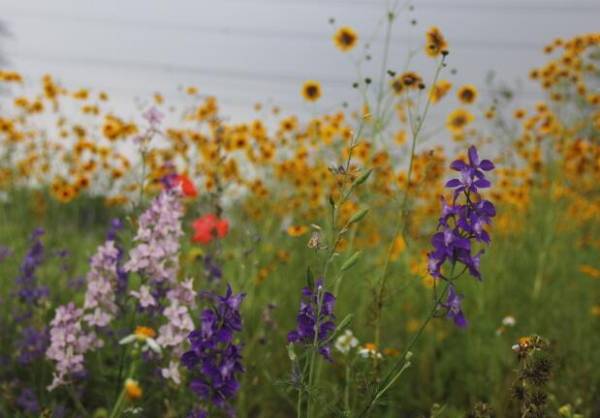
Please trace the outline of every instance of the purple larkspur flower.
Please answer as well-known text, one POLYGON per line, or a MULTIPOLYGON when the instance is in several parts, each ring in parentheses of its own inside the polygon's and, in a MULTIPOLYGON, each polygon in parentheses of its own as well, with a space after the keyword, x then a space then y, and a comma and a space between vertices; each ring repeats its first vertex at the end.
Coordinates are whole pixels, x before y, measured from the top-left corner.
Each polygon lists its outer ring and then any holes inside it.
POLYGON ((458 159, 451 164, 452 169, 459 170, 470 179, 467 183, 454 179, 449 181, 446 185, 451 188, 456 188, 453 201, 449 203, 442 199, 442 211, 438 226, 438 231, 432 237, 431 242, 434 249, 428 254, 429 262, 429 273, 436 278, 442 278, 441 268, 446 262, 463 264, 472 276, 481 279, 479 263, 483 250, 473 253, 473 242, 489 244, 491 240, 488 233, 484 228, 496 214, 495 206, 489 201, 479 198, 478 187, 489 187, 490 182, 486 179, 482 170, 489 171, 494 168, 493 163, 487 159, 480 162, 475 147, 469 147, 469 165, 458 159), (459 202, 459 196, 464 196, 464 203, 459 202), (476 186, 477 181, 480 185, 476 186), (468 182, 469 186, 465 186, 468 182))
POLYGON ((465 191, 470 192, 477 193, 479 188, 488 188, 492 185, 485 177, 484 171, 490 171, 494 169, 494 164, 489 160, 485 159, 480 161, 477 150, 474 146, 470 146, 468 152, 468 163, 466 163, 462 160, 456 160, 451 163, 450 167, 454 170, 460 172, 460 177, 450 180, 446 183, 446 187, 455 188, 455 196, 465 191))
POLYGON ((200 327, 191 332, 188 337, 191 344, 190 350, 184 353, 181 358, 181 362, 192 372, 193 376, 190 385, 191 390, 199 396, 201 400, 228 412, 232 410, 228 401, 234 397, 239 389, 238 374, 245 372, 242 364, 241 345, 234 343, 234 335, 242 330, 242 322, 239 310, 245 294, 234 294, 229 284, 225 295, 219 296, 208 292, 203 295, 213 301, 213 306, 202 311, 200 327))
POLYGON ((449 166, 454 170, 460 172, 460 178, 450 179, 445 186, 454 190, 453 197, 451 204, 442 198, 442 209, 438 224, 438 231, 432 236, 431 243, 434 250, 428 253, 428 271, 435 279, 442 279, 449 282, 449 292, 445 303, 441 305, 448 310, 448 316, 453 319, 456 325, 462 327, 466 326, 467 322, 460 306, 462 297, 458 296, 452 282, 455 278, 445 276, 442 272, 442 267, 446 264, 452 265, 452 272, 457 264, 462 264, 465 271, 478 280, 482 279, 480 268, 480 259, 483 253, 483 249, 477 250, 477 244, 488 244, 492 241, 485 228, 496 214, 496 209, 490 201, 481 198, 479 189, 487 188, 491 185, 484 172, 494 170, 494 164, 489 160, 480 160, 476 148, 472 145, 468 151, 468 163, 458 159, 449 166))
POLYGON ((448 318, 451 318, 458 327, 463 328, 467 326, 468 322, 465 317, 461 307, 462 297, 456 293, 454 286, 450 286, 446 302, 441 305, 448 310, 447 314, 448 318))
POLYGON ((40 411, 40 406, 36 395, 34 391, 30 388, 23 388, 20 393, 16 401, 20 409, 24 412, 28 414, 37 415, 40 411))
POLYGON ((335 328, 335 321, 334 310, 336 299, 332 293, 324 291, 323 279, 318 279, 315 283, 314 288, 306 287, 302 288, 302 298, 298 315, 296 328, 288 333, 288 342, 309 345, 317 344, 318 350, 321 355, 328 360, 331 360, 331 345, 328 341, 335 328))
POLYGON ((209 281, 214 281, 218 280, 222 278, 222 270, 216 259, 209 254, 203 257, 204 267, 205 273, 209 281))
POLYGON ((31 245, 22 261, 20 268, 20 273, 16 280, 18 289, 17 294, 20 300, 27 306, 34 306, 43 298, 48 296, 49 292, 47 287, 38 285, 37 281, 36 272, 44 260, 44 247, 41 241, 44 231, 42 228, 36 228, 30 238, 31 245))
POLYGON ((43 358, 49 343, 49 337, 47 328, 45 327, 40 330, 32 326, 30 326, 23 329, 21 333, 21 337, 17 344, 18 344, 18 360, 20 364, 25 365, 33 363, 37 359, 43 358))

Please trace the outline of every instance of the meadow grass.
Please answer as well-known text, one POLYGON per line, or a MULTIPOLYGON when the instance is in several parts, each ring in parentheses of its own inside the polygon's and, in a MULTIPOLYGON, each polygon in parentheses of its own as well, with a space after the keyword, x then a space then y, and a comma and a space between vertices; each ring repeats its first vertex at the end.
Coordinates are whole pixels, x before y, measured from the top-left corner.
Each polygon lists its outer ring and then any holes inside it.
MULTIPOLYGON (((562 207, 540 190, 527 213, 521 214, 523 230, 510 233, 493 230, 495 239, 483 262, 484 282, 464 280, 465 308, 472 322, 466 330, 452 328, 445 319, 434 320, 414 350, 412 364, 378 409, 377 416, 388 417, 425 415, 436 402, 445 406, 443 417, 463 414, 479 401, 488 402, 500 416, 510 416, 510 385, 515 376, 515 356, 510 347, 522 335, 541 334, 551 341, 555 368, 550 388, 555 407, 568 403, 585 405, 589 412, 597 400, 600 380, 597 319, 590 314, 598 289, 598 282, 579 272, 578 266, 596 261, 596 252, 576 244, 585 236, 597 232, 569 227, 562 207), (510 314, 517 323, 498 334, 502 319, 510 314), (542 280, 536 293, 536 279, 542 280)), ((293 416, 294 399, 286 384, 291 370, 285 344, 287 331, 293 328, 296 296, 304 283, 306 266, 317 263, 314 251, 306 247, 306 239, 288 237, 268 222, 252 226, 261 233, 256 238, 244 235, 244 221, 232 213, 232 235, 222 242, 225 256, 224 275, 232 285, 248 294, 243 310, 246 372, 243 376, 237 407, 240 416, 293 416), (259 285, 251 279, 272 258, 274 249, 284 249, 290 253, 289 262, 279 264, 259 285), (262 315, 268 304, 274 304, 272 323, 266 324, 262 315)), ((89 256, 103 239, 109 218, 124 215, 106 208, 93 199, 80 199, 67 209, 50 201, 43 215, 36 215, 31 193, 16 190, 2 207, 3 227, 0 233, 0 243, 9 244, 14 251, 11 261, 0 263, 2 282, 2 315, 8 319, 16 302, 11 294, 14 279, 18 274, 18 261, 28 246, 26 238, 34 227, 41 226, 47 231, 43 240, 49 254, 64 249, 69 251, 70 272, 61 271, 57 259, 45 263, 38 278, 52 290, 48 308, 73 300, 81 302, 81 294, 69 284, 69 279, 86 274, 89 256)), ((398 260, 391 263, 382 320, 382 347, 402 350, 414 331, 414 322, 424 320, 431 299, 431 291, 408 268, 409 253, 418 253, 416 246, 427 246, 427 241, 413 244, 398 260)), ((354 319, 350 327, 362 343, 371 340, 373 272, 380 268, 385 249, 383 244, 363 254, 355 267, 344 276, 336 309, 338 319, 353 313, 354 319)), ((339 414, 341 402, 339 389, 344 379, 344 362, 337 362, 323 370, 317 396, 328 406, 320 415, 339 414)), ((98 379, 114 379, 115 358, 104 358, 97 365, 101 370, 89 370, 90 381, 85 397, 90 405, 106 406, 105 382, 91 383, 98 379)), ((46 363, 17 373, 26 380, 38 382, 40 389, 50 380, 51 366, 46 363)), ((354 394, 368 393, 371 367, 366 363, 356 370, 354 394)), ((9 330, 3 332, 3 347, 10 346, 15 326, 8 321, 9 330)), ((185 264, 186 274, 199 274, 199 261, 185 264)), ((166 401, 152 398, 153 387, 147 387, 146 406, 166 401)), ((168 403, 191 396, 171 391, 168 403)), ((47 308, 44 319, 49 322, 53 311, 47 308)), ((124 235, 131 235, 131 227, 124 235)))

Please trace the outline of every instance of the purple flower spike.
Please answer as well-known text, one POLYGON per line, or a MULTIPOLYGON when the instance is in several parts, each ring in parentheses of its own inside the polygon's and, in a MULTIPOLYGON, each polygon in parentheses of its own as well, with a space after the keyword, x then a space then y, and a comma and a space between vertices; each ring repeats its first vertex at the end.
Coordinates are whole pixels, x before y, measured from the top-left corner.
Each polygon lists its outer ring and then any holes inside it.
POLYGON ((336 328, 334 320, 334 309, 336 300, 333 294, 324 291, 322 279, 317 280, 313 289, 306 287, 302 289, 302 298, 299 312, 297 318, 297 328, 288 333, 288 342, 293 343, 299 343, 307 345, 312 345, 315 341, 315 333, 317 333, 316 338, 319 353, 328 360, 331 361, 331 349, 328 340, 336 328))
MULTIPOLYGON (((245 294, 234 294, 229 284, 225 295, 220 296, 209 293, 204 295, 214 301, 214 306, 203 311, 201 315, 201 324, 199 328, 191 332, 188 338, 191 344, 191 349, 182 355, 181 361, 194 375, 190 384, 190 389, 199 396, 201 400, 227 412, 232 411, 228 401, 234 397, 239 389, 238 374, 245 372, 242 364, 241 345, 234 343, 234 334, 242 330, 242 323, 239 309, 245 294)), ((191 417, 203 417, 207 416, 204 409, 197 409, 190 414, 191 417)))
POLYGON ((33 231, 30 238, 31 246, 22 261, 20 269, 20 274, 16 280, 18 288, 18 296, 25 306, 34 306, 38 304, 41 299, 48 296, 49 292, 48 287, 38 285, 37 281, 36 272, 43 262, 45 257, 44 251, 44 247, 40 239, 44 233, 43 228, 38 228, 33 231))
POLYGON ((442 267, 447 263, 453 266, 462 264, 467 272, 476 279, 481 280, 480 261, 483 250, 474 253, 474 248, 477 243, 488 244, 492 241, 485 228, 496 214, 496 209, 490 201, 480 198, 479 189, 489 188, 491 185, 484 172, 494 169, 494 164, 488 160, 480 160, 476 148, 471 146, 468 151, 468 164, 461 160, 456 160, 449 165, 453 170, 461 172, 459 178, 450 179, 445 186, 454 190, 454 197, 451 204, 442 198, 442 209, 438 224, 438 231, 432 237, 431 241, 433 249, 428 255, 428 271, 435 279, 442 279, 450 282, 450 290, 447 301, 442 306, 448 309, 448 317, 452 318, 457 326, 462 327, 466 326, 467 322, 460 307, 461 298, 457 295, 453 283, 454 277, 445 277, 442 273, 442 267))
POLYGON ((16 401, 20 409, 24 412, 28 414, 37 415, 40 411, 40 406, 37 398, 34 392, 31 388, 25 388, 21 390, 21 391, 19 396, 16 401))

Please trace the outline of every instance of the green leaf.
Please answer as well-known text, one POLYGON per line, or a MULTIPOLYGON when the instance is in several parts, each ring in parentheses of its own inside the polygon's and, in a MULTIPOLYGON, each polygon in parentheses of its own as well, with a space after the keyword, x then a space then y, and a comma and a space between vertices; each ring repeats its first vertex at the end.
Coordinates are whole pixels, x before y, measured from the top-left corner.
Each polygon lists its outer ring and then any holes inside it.
POLYGON ((306 279, 307 284, 310 289, 313 289, 315 284, 314 281, 314 276, 309 266, 308 268, 307 266, 306 279))

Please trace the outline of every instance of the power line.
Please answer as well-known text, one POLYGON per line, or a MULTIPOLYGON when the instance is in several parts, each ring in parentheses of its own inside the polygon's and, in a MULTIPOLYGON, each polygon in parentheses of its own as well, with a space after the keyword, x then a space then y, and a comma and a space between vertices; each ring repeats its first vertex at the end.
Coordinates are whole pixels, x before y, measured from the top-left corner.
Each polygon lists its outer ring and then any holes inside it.
MULTIPOLYGON (((240 70, 228 68, 192 66, 188 65, 179 65, 150 61, 102 58, 60 55, 51 55, 36 53, 12 53, 13 56, 31 60, 52 62, 90 67, 122 68, 145 71, 149 70, 168 73, 193 74, 216 78, 257 81, 262 82, 290 83, 301 84, 309 78, 298 74, 286 73, 261 72, 246 70, 240 70)), ((349 87, 355 80, 345 80, 328 76, 320 76, 319 81, 325 85, 349 87)))
MULTIPOLYGON (((178 23, 116 18, 102 18, 86 16, 75 16, 56 13, 32 13, 12 12, 12 18, 25 18, 43 20, 47 22, 57 21, 106 25, 122 26, 128 28, 136 27, 148 30, 162 30, 185 31, 234 37, 244 38, 291 39, 309 42, 321 42, 328 41, 331 35, 330 33, 318 33, 306 31, 290 30, 285 31, 266 28, 238 28, 223 26, 208 26, 189 23, 178 23)), ((487 50, 496 49, 523 50, 540 50, 545 44, 520 40, 516 41, 478 39, 454 39, 450 41, 452 46, 456 46, 474 49, 483 49, 487 50)), ((422 43, 421 38, 395 37, 392 41, 396 43, 422 43)), ((5 16, 11 17, 11 12, 5 16)))
MULTIPOLYGON (((582 2, 573 4, 573 1, 536 2, 516 1, 491 2, 489 1, 458 1, 454 0, 440 1, 417 0, 405 2, 414 6, 417 10, 421 9, 487 11, 493 12, 498 11, 550 11, 563 13, 566 12, 577 12, 600 11, 600 5, 596 2, 582 2)), ((338 6, 344 7, 351 6, 359 6, 382 7, 386 5, 383 1, 377 2, 369 0, 254 0, 255 3, 280 4, 296 4, 301 5, 312 4, 338 6)), ((247 0, 222 0, 228 3, 243 3, 247 4, 247 0)))
MULTIPOLYGON (((215 78, 254 81, 270 83, 287 84, 291 83, 299 85, 308 78, 297 74, 286 74, 270 72, 261 72, 245 70, 239 70, 228 68, 205 67, 185 65, 178 65, 149 61, 121 60, 103 58, 51 55, 22 53, 12 54, 25 59, 57 63, 61 65, 74 65, 88 67, 103 67, 111 69, 115 67, 138 71, 155 71, 159 72, 201 75, 215 78)), ((344 87, 349 88, 355 80, 337 78, 325 76, 317 78, 321 83, 337 88, 344 87)), ((520 95, 538 98, 542 96, 537 92, 529 90, 519 90, 520 95)))
MULTIPOLYGON (((303 107, 301 101, 296 102, 294 101, 277 98, 270 96, 255 96, 251 97, 245 96, 233 96, 228 94, 205 92, 201 97, 214 96, 217 98, 219 103, 244 107, 246 106, 250 107, 257 103, 261 103, 265 106, 279 106, 285 109, 294 109, 298 111, 306 111, 307 109, 303 107)), ((137 99, 149 99, 156 93, 160 93, 165 99, 173 99, 182 102, 190 97, 185 92, 172 92, 160 91, 160 89, 153 89, 146 87, 135 87, 101 83, 94 85, 93 90, 98 92, 105 91, 112 93, 116 92, 137 99)), ((30 71, 18 71, 28 79, 41 79, 42 73, 35 74, 30 71)))

